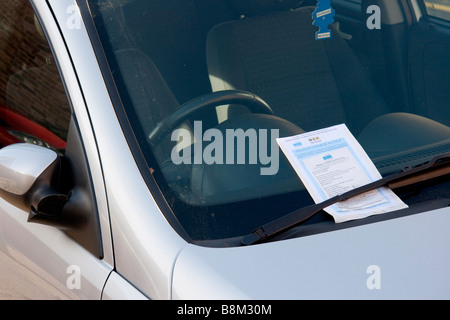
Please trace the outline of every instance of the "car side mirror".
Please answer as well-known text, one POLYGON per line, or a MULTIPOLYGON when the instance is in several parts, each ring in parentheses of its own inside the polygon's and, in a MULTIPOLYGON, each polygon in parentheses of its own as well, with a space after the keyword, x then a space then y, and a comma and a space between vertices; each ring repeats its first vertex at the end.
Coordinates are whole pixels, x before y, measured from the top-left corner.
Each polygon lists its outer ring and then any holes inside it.
POLYGON ((59 229, 97 257, 102 257, 101 235, 95 196, 93 189, 88 165, 80 134, 71 120, 64 155, 54 150, 32 144, 13 144, 0 149, 0 197, 14 206, 28 213, 28 222, 51 226, 59 229))
POLYGON ((57 217, 62 211, 62 209, 68 200, 68 196, 57 191, 57 187, 59 182, 61 167, 61 156, 56 152, 50 149, 31 144, 22 143, 10 145, 0 149, 0 196, 10 203, 23 210, 29 212, 28 221, 38 216, 57 217))

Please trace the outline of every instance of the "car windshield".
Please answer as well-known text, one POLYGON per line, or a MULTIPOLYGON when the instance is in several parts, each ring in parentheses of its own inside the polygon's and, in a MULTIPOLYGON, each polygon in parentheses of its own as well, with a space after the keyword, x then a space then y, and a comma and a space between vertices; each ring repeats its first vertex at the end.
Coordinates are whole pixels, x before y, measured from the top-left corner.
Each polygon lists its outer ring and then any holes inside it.
MULTIPOLYGON (((426 26, 431 18, 436 25, 447 23, 450 0, 413 1, 417 6, 408 6, 402 1, 380 1, 381 6, 365 4, 365 0, 283 0, 88 0, 89 6, 127 121, 146 162, 177 221, 193 240, 211 240, 238 237, 249 233, 257 227, 297 209, 315 203, 275 140, 344 123, 383 176, 426 161, 450 150, 450 97, 446 84, 450 64, 448 60, 449 44, 427 43, 432 36, 426 26)), ((401 198, 408 203, 426 201, 430 196, 409 192, 401 198)), ((330 216, 323 212, 306 222, 313 225, 332 221, 330 216)))

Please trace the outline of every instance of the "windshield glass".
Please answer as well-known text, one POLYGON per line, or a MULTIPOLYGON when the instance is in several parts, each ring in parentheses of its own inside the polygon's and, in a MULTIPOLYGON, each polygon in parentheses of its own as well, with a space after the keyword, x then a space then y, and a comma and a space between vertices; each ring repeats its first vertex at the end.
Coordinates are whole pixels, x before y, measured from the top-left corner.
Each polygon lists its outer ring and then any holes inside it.
MULTIPOLYGON (((403 1, 379 1, 379 5, 369 5, 363 0, 320 1, 312 0, 184 0, 89 0, 91 12, 114 80, 133 132, 171 209, 187 233, 195 240, 209 240, 242 236, 262 225, 294 210, 315 203, 279 148, 276 139, 295 135, 344 123, 383 176, 405 167, 422 163, 437 155, 450 151, 450 91, 446 88, 449 71, 450 38, 448 24, 449 0, 412 1, 411 7, 403 1)), ((324 211, 306 223, 315 223, 333 220, 324 211)))

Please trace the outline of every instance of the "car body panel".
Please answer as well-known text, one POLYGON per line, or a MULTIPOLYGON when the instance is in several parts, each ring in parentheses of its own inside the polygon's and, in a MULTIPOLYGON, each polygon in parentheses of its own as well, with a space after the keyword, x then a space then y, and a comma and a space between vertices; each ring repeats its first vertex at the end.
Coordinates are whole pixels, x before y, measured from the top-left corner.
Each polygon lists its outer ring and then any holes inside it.
POLYGON ((450 275, 447 267, 450 262, 450 255, 447 249, 450 238, 447 227, 450 222, 450 210, 446 208, 433 211, 352 228, 248 247, 228 248, 208 248, 190 245, 179 255, 174 272, 173 291, 173 298, 179 299, 294 299, 450 299, 450 275))
POLYGON ((10 260, 4 259, 2 267, 15 269, 16 274, 11 278, 7 278, 0 283, 0 290, 2 299, 100 299, 103 287, 111 268, 108 264, 96 258, 60 230, 50 226, 34 224, 26 221, 27 214, 13 207, 1 200, 1 210, 10 212, 11 216, 2 214, 0 222, 2 226, 9 226, 3 229, 3 241, 6 245, 2 248, 3 254, 8 256, 10 260))
POLYGON ((148 298, 139 291, 127 281, 122 277, 115 272, 112 272, 109 277, 102 294, 102 300, 147 300, 148 298))

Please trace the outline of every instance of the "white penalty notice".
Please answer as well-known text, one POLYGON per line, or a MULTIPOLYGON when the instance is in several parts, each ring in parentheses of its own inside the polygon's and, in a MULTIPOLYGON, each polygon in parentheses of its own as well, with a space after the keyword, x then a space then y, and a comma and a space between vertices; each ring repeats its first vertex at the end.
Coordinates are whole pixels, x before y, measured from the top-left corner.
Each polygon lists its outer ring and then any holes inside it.
MULTIPOLYGON (((286 138, 278 138, 277 142, 312 197, 315 203, 319 203, 328 199, 382 178, 375 166, 364 150, 345 125, 343 124, 286 138)), ((406 204, 390 189, 386 187, 381 187, 327 207, 325 211, 332 215, 336 223, 362 218, 372 215, 407 208, 406 204)))

